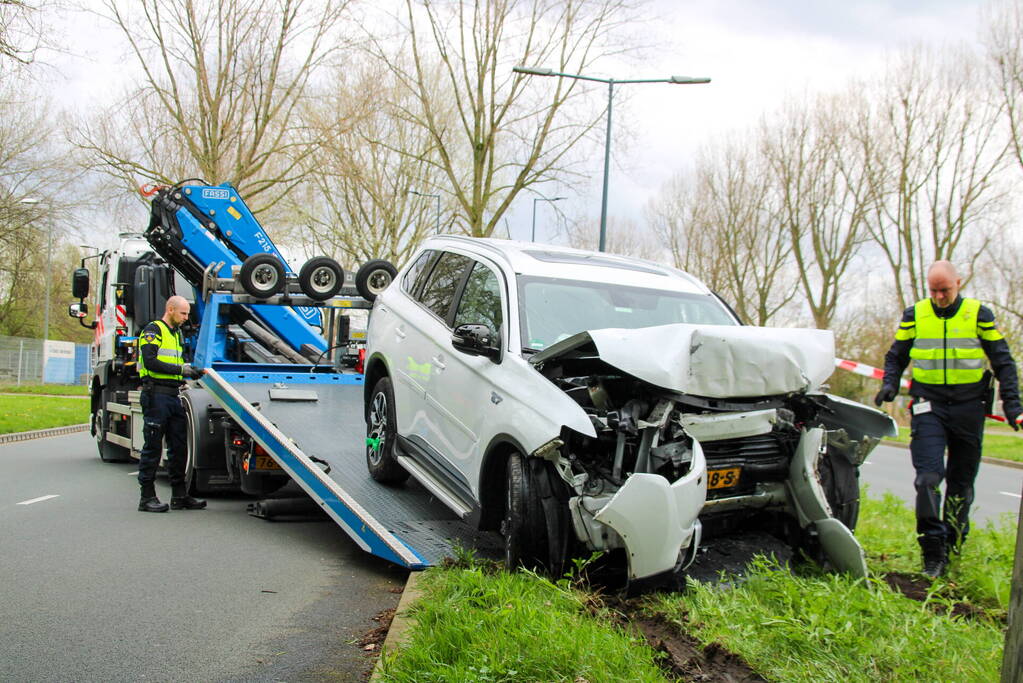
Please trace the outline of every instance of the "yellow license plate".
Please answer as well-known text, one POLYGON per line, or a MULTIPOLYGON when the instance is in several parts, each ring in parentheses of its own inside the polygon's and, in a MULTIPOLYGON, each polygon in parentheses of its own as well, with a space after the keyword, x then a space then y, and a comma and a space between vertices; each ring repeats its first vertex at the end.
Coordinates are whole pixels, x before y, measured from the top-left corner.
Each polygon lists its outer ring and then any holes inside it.
POLYGON ((713 470, 708 470, 708 481, 707 488, 712 489, 729 488, 737 485, 740 477, 741 468, 729 468, 713 470))
POLYGON ((271 457, 266 455, 255 455, 255 468, 262 470, 278 470, 282 469, 278 463, 271 457))

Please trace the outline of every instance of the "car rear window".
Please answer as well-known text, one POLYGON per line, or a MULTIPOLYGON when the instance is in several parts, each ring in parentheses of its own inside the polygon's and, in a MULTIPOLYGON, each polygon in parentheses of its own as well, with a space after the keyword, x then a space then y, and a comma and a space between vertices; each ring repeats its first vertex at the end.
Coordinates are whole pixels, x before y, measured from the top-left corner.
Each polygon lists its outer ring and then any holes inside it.
POLYGON ((450 252, 443 252, 433 269, 423 289, 420 299, 424 306, 441 318, 446 320, 453 300, 467 268, 472 262, 471 258, 450 252))
POLYGON ((413 297, 422 289, 422 284, 429 272, 429 267, 435 260, 437 253, 435 250, 426 250, 419 256, 402 278, 402 289, 413 297))

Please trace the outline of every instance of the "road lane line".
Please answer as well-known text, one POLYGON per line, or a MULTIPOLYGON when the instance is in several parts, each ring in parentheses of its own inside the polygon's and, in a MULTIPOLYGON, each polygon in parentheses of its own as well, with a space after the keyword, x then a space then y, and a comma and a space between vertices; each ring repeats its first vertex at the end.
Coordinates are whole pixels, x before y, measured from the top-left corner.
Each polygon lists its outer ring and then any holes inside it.
POLYGON ((1023 495, 1010 492, 1002 491, 1000 491, 1001 494, 1017 498, 1017 499, 1022 498, 1023 498, 1023 495))
POLYGON ((139 472, 137 471, 132 472, 128 473, 129 476, 134 476, 138 475, 139 472))
POLYGON ((28 505, 40 502, 59 497, 59 494, 52 494, 24 501, 17 503, 19 505, 28 505))

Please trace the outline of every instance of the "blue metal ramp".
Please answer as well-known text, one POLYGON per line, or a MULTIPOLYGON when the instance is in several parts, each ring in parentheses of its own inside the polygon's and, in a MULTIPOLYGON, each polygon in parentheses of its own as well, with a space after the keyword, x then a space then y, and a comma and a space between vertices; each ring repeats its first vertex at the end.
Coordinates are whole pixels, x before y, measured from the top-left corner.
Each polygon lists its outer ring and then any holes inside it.
POLYGON ((411 569, 422 569, 452 555, 452 548, 457 544, 486 556, 499 555, 503 545, 497 534, 477 530, 460 519, 413 479, 400 486, 385 486, 372 480, 366 470, 363 407, 363 375, 355 374, 300 372, 277 373, 260 370, 219 372, 210 368, 200 382, 220 405, 270 454, 323 510, 366 551, 411 569))

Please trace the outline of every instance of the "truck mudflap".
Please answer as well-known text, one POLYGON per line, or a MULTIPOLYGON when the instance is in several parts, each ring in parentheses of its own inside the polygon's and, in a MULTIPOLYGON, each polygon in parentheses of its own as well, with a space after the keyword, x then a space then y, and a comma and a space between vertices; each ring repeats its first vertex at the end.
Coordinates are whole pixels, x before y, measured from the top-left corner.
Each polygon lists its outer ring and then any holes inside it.
POLYGON ((270 454, 302 489, 365 551, 416 571, 430 565, 422 556, 387 529, 287 437, 215 370, 208 369, 200 382, 232 417, 241 426, 270 454))

